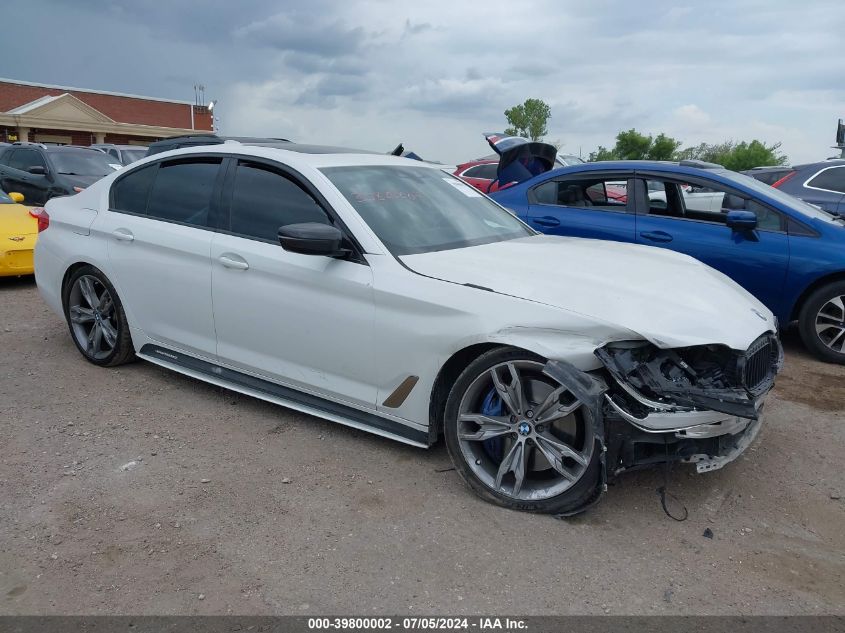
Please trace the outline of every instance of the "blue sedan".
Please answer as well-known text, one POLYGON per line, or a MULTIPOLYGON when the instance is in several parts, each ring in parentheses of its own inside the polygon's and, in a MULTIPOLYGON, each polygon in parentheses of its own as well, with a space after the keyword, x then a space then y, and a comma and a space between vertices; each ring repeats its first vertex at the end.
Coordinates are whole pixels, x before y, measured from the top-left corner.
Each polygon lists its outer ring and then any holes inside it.
POLYGON ((593 162, 547 172, 495 192, 491 197, 543 233, 639 243, 684 252, 723 272, 753 294, 774 312, 782 326, 797 320, 802 339, 810 350, 827 361, 845 364, 845 221, 754 179, 711 164, 694 161, 671 163, 647 161, 593 162))

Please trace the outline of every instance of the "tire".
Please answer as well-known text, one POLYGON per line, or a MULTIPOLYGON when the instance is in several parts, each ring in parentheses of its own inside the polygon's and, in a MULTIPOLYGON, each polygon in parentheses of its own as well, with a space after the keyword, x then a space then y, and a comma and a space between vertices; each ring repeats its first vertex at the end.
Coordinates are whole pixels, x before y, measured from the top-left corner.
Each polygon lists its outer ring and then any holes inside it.
POLYGON ((128 324, 122 304, 113 286, 105 275, 98 269, 89 264, 76 270, 70 277, 63 290, 63 304, 65 316, 73 342, 86 360, 98 366, 111 367, 121 365, 136 360, 128 324))
POLYGON ((470 364, 459 376, 449 394, 444 414, 444 433, 447 450, 458 473, 476 494, 488 502, 511 509, 538 513, 561 514, 575 512, 595 500, 600 477, 600 444, 594 436, 588 408, 583 406, 561 385, 541 372, 547 360, 524 350, 505 347, 486 352, 470 364), (514 369, 518 378, 514 389, 514 369), (521 482, 517 471, 523 469, 521 482))
POLYGON ((845 281, 838 281, 823 286, 812 293, 804 303, 799 314, 799 331, 802 339, 808 349, 816 356, 828 362, 840 364, 845 364, 845 281))

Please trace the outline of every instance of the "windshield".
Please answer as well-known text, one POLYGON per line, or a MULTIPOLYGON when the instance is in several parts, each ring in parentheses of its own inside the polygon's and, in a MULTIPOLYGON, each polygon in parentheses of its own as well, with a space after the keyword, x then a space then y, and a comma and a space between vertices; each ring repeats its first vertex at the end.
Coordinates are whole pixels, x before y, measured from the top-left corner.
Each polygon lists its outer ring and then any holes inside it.
POLYGON ((398 256, 466 247, 530 236, 535 233, 510 213, 489 200, 472 187, 440 170, 422 167, 365 166, 325 168, 321 170, 340 191, 390 251, 398 256))
POLYGON ((122 160, 123 164, 127 165, 140 159, 145 157, 147 153, 147 148, 141 149, 125 149, 121 150, 122 160))
POLYGON ((762 182, 750 176, 734 172, 726 171, 720 172, 723 177, 733 180, 749 189, 773 199, 808 217, 832 223, 838 222, 836 217, 814 206, 809 204, 798 198, 762 182))
POLYGON ((109 164, 115 160, 99 151, 82 149, 78 150, 66 150, 50 152, 50 157, 58 174, 85 176, 93 176, 100 177, 110 174, 115 170, 109 164))
POLYGON ((560 155, 561 162, 565 163, 565 165, 570 166, 576 165, 585 164, 584 160, 576 156, 572 155, 560 155))

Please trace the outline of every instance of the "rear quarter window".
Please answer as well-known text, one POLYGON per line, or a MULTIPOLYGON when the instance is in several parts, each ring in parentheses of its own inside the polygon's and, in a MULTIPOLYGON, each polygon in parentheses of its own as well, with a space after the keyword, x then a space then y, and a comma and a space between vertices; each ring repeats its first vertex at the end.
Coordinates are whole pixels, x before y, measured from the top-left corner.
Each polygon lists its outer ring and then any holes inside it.
POLYGON ((157 163, 134 171, 117 180, 113 185, 111 191, 111 208, 120 211, 143 215, 146 211, 149 193, 158 167, 157 163))
POLYGON ((841 193, 845 193, 845 166, 839 167, 830 167, 823 170, 818 173, 807 182, 807 186, 841 193))

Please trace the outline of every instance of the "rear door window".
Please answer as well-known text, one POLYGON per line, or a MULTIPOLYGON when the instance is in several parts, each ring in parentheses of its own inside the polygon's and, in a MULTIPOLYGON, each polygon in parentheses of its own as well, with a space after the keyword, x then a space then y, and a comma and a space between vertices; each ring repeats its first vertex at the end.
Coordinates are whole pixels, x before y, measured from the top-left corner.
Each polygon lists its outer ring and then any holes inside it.
POLYGON ((626 211, 628 207, 627 179, 616 177, 583 178, 548 181, 540 185, 533 190, 533 196, 535 201, 540 204, 597 210, 626 211))
POLYGON ((157 171, 150 191, 145 215, 160 220, 203 227, 209 226, 211 213, 212 196, 222 159, 204 157, 185 160, 169 161, 161 163, 157 171))

